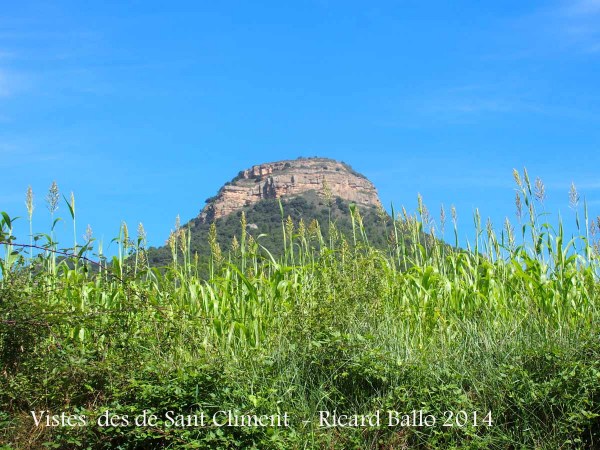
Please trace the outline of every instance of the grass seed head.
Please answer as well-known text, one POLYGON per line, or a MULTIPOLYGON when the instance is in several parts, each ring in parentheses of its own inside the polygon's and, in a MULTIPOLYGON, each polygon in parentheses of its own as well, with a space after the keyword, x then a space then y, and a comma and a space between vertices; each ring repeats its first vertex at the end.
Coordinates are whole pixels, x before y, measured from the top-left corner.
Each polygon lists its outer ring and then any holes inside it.
POLYGON ((391 230, 388 234, 388 244, 393 248, 397 246, 396 233, 395 233, 392 231, 391 230))
POLYGON ((28 215, 29 220, 31 221, 34 209, 34 195, 31 186, 28 186, 28 188, 26 192, 26 204, 28 215))
POLYGON ((417 198, 418 202, 418 210, 424 228, 431 225, 431 217, 427 207, 424 203, 421 194, 419 193, 417 198))
POLYGON ((577 208, 579 203, 580 197, 577 191, 575 184, 572 182, 570 188, 569 195, 569 199, 570 207, 574 209, 576 209, 577 208))
POLYGON ((504 227, 506 232, 508 243, 510 249, 514 248, 515 241, 514 230, 513 226, 511 225, 510 221, 507 216, 505 219, 504 227))
POLYGON ((442 203, 440 210, 440 221, 442 234, 444 231, 444 229, 446 221, 446 215, 444 207, 444 206, 442 203))
POLYGON ((326 200, 328 206, 332 206, 333 194, 325 178, 326 177, 323 177, 322 186, 322 190, 323 196, 326 200))
POLYGON ((338 231, 334 223, 335 222, 330 222, 329 225, 328 232, 329 230, 329 235, 330 239, 334 242, 337 241, 338 237, 338 231))
POLYGON ((540 177, 537 177, 535 183, 535 198, 541 203, 543 203, 546 197, 545 187, 540 177))
POLYGON ((187 252, 188 244, 186 229, 181 229, 178 231, 179 243, 179 247, 181 251, 185 254, 187 252))
POLYGON ((359 228, 362 228, 363 226, 363 219, 358 208, 356 208, 355 213, 355 218, 357 225, 358 223, 359 228))
POLYGON ((93 232, 92 228, 89 223, 86 228, 86 231, 84 235, 83 236, 84 241, 86 244, 90 243, 93 237, 93 232))
POLYGON ((379 205, 377 209, 377 214, 379 218, 382 222, 386 222, 388 217, 387 213, 384 208, 380 205, 379 205))
POLYGON ((522 204, 520 195, 517 191, 515 194, 515 198, 516 214, 519 220, 522 218, 522 204))
POLYGON ((236 236, 234 234, 231 244, 231 250, 233 254, 237 254, 238 251, 240 247, 239 243, 236 236))
POLYGON ((248 251, 251 255, 256 254, 256 253, 258 249, 258 245, 255 240, 253 236, 250 233, 248 236, 248 251))
POLYGON ((342 235, 341 240, 341 250, 342 256, 344 256, 348 254, 350 250, 350 247, 348 242, 345 237, 345 236, 342 235))
POLYGON ((527 170, 528 169, 524 168, 523 171, 524 178, 526 187, 529 192, 530 194, 531 192, 531 185, 527 170))
POLYGON ((144 249, 140 249, 138 253, 138 265, 141 267, 146 267, 148 263, 146 251, 144 249))
POLYGON ((172 229, 167 240, 167 245, 168 245, 171 252, 171 254, 172 260, 175 265, 177 264, 177 236, 176 234, 172 229))
POLYGON ((139 222, 137 229, 137 238, 139 243, 143 248, 146 244, 147 240, 147 234, 144 228, 143 223, 139 222))
POLYGON ((306 236, 306 227, 303 218, 300 218, 299 224, 298 227, 298 233, 301 239, 304 239, 306 236))
POLYGON ((241 216, 240 222, 241 226, 241 232, 242 242, 243 244, 246 240, 247 226, 247 221, 245 213, 245 211, 242 211, 241 216))
POLYGON ((533 224, 535 217, 535 211, 534 207, 533 202, 529 202, 528 205, 528 206, 529 215, 533 224))
POLYGON ((494 231, 493 224, 491 220, 492 219, 488 217, 486 223, 486 229, 487 237, 490 238, 490 239, 494 237, 494 231))
POLYGON ((217 231, 215 222, 210 224, 209 235, 209 244, 214 261, 219 266, 222 261, 222 254, 220 246, 217 239, 217 231))
POLYGON ((318 222, 316 219, 312 219, 312 220, 309 225, 308 232, 310 238, 320 239, 320 227, 318 222))
POLYGON ((513 169, 513 177, 516 183, 519 188, 522 188, 522 182, 520 178, 519 171, 518 173, 517 169, 513 169))
POLYGON ((129 245, 129 233, 127 224, 124 220, 122 223, 122 225, 123 245, 125 249, 126 251, 129 245))
POLYGON ((293 237, 294 229, 294 224, 292 219, 290 215, 288 215, 288 216, 285 223, 285 228, 286 236, 290 241, 293 237))
POLYGON ((46 199, 48 209, 52 215, 58 210, 59 201, 60 195, 59 189, 56 181, 53 181, 49 189, 46 199))

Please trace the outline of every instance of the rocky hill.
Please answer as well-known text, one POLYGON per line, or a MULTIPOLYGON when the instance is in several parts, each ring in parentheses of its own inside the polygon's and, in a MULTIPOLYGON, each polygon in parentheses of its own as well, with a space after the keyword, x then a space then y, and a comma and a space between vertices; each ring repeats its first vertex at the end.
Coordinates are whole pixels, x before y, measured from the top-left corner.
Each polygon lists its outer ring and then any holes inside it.
MULTIPOLYGON (((297 226, 302 218, 307 227, 314 219, 320 224, 323 237, 328 238, 330 221, 334 223, 338 231, 352 241, 352 220, 349 212, 352 204, 360 211, 363 223, 371 244, 382 248, 387 246, 388 235, 385 228, 389 218, 383 209, 375 187, 366 177, 353 170, 348 164, 331 159, 314 157, 260 164, 239 172, 237 176, 223 186, 215 196, 207 199, 206 204, 197 217, 181 227, 191 231, 191 251, 198 254, 201 259, 209 254, 208 236, 211 223, 216 225, 217 239, 222 249, 230 249, 235 236, 239 239, 242 210, 246 214, 247 233, 260 240, 260 244, 276 256, 282 252, 282 208, 285 220, 290 217, 297 226)), ((162 266, 171 263, 171 251, 166 245, 159 248, 151 248, 148 255, 151 265, 162 266)))
POLYGON ((356 172, 347 164, 326 158, 301 158, 301 159, 281 161, 256 165, 249 169, 241 171, 233 180, 222 187, 216 196, 208 199, 206 206, 199 215, 199 219, 203 222, 216 220, 266 199, 274 199, 299 196, 309 192, 314 192, 323 197, 340 198, 348 202, 369 207, 382 207, 375 186, 364 176, 356 172))

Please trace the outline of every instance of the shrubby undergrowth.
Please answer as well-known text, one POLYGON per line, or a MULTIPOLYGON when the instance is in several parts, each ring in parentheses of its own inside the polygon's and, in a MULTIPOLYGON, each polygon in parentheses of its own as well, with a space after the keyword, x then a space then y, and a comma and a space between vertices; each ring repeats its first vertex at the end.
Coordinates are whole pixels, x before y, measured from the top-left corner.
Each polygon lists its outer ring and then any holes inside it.
MULTIPOLYGON (((261 244, 261 239, 246 233, 245 216, 230 249, 221 248, 213 228, 209 237, 210 255, 191 255, 189 230, 177 228, 169 240, 174 263, 158 269, 147 265, 143 228, 133 240, 126 226, 121 227, 118 256, 109 261, 93 249, 95 243, 89 231, 84 244, 60 250, 51 233, 33 236, 30 244, 13 241, 11 217, 2 214, 0 304, 0 441, 4 448, 282 448, 438 448, 443 449, 596 448, 600 441, 600 354, 597 225, 584 214, 577 218, 581 236, 568 241, 559 222, 555 229, 535 209, 543 200, 543 185, 515 172, 519 224, 496 231, 475 215, 477 234, 470 248, 463 250, 437 241, 443 227, 456 230, 455 211, 437 221, 437 232, 422 200, 414 217, 405 212, 386 221, 390 241, 385 251, 371 246, 358 211, 352 208, 352 234, 337 233, 334 223, 297 223, 282 216, 282 256, 275 258, 261 244), (242 414, 290 414, 290 427, 168 427, 166 412, 210 415, 229 410, 242 414), (340 427, 319 427, 319 410, 340 414, 410 413, 415 410, 436 416, 437 426, 394 426, 340 427), (94 421, 105 411, 132 418, 146 410, 160 419, 152 426, 96 426, 94 421), (73 414, 90 418, 89 426, 36 426, 30 411, 73 414), (209 277, 200 277, 198 267, 208 266, 209 277), (453 427, 441 425, 451 413, 453 427), (326 240, 319 227, 329 227, 326 240)), ((72 196, 67 202, 75 228, 75 203, 72 196)), ((572 192, 573 207, 579 198, 572 192)))

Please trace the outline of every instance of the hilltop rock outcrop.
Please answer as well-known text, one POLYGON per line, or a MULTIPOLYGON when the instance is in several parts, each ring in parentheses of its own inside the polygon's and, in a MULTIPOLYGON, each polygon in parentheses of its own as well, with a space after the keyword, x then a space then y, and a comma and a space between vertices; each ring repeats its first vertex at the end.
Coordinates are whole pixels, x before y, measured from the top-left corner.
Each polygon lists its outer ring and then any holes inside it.
POLYGON ((245 207, 250 206, 264 199, 268 199, 299 196, 312 190, 322 197, 340 198, 358 205, 374 207, 382 207, 375 186, 364 176, 356 172, 348 165, 342 162, 326 158, 300 158, 295 160, 287 160, 257 165, 242 171, 231 181, 221 188, 216 196, 206 200, 207 204, 198 217, 202 222, 212 221, 226 216, 245 207))

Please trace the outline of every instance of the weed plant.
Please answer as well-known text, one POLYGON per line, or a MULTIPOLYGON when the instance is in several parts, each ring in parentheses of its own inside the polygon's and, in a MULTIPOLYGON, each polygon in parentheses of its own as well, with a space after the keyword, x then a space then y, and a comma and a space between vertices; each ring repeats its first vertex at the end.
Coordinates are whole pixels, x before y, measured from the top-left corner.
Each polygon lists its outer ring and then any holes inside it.
MULTIPOLYGON (((65 198, 74 228, 74 244, 62 250, 53 239, 59 189, 54 184, 47 198, 53 225, 49 234, 31 234, 30 244, 16 242, 12 235, 13 219, 5 212, 1 217, 0 342, 0 442, 3 449, 74 448, 107 449, 145 448, 527 449, 600 448, 600 369, 598 220, 590 220, 573 186, 571 195, 579 236, 566 237, 560 218, 554 227, 543 209, 544 184, 515 171, 518 224, 507 221, 501 231, 474 214, 476 234, 467 249, 459 249, 456 210, 447 218, 443 207, 436 225, 420 196, 417 214, 382 215, 389 233, 386 251, 370 246, 358 208, 351 207, 353 234, 346 236, 336 231, 335 223, 295 223, 282 212, 283 256, 275 258, 247 228, 244 216, 229 249, 220 248, 214 226, 209 236, 210 254, 191 254, 189 230, 177 224, 168 241, 173 263, 166 267, 150 267, 146 258, 146 235, 141 225, 134 239, 124 223, 119 231, 117 256, 107 261, 88 227, 82 246, 77 243, 75 200, 65 198), (164 415, 169 410, 184 414, 211 414, 224 409, 246 414, 290 414, 290 427, 168 427, 164 415), (319 410, 347 414, 382 414, 379 427, 319 427, 319 410), (131 417, 148 410, 160 417, 155 426, 95 426, 93 421, 105 411, 131 417), (92 423, 87 426, 35 426, 31 411, 87 415, 92 423), (414 410, 436 415, 437 426, 387 426, 386 411, 409 413, 414 410), (453 246, 443 243, 444 229, 450 227, 453 246), (210 276, 201 277, 198 267, 208 264, 210 276), (442 425, 451 412, 453 426, 442 425), (321 226, 328 226, 327 240, 322 237, 321 226)), ((28 220, 33 221, 33 192, 27 192, 28 220)))

